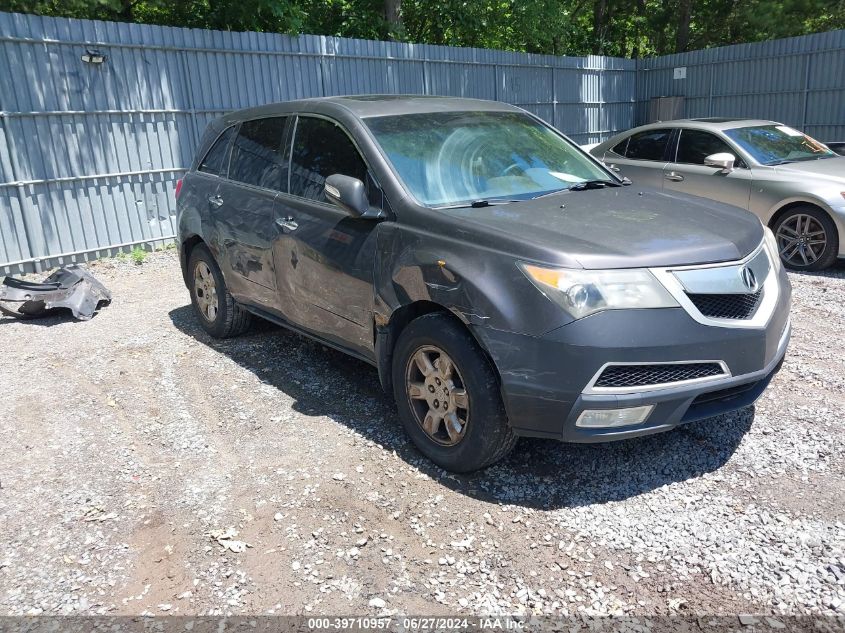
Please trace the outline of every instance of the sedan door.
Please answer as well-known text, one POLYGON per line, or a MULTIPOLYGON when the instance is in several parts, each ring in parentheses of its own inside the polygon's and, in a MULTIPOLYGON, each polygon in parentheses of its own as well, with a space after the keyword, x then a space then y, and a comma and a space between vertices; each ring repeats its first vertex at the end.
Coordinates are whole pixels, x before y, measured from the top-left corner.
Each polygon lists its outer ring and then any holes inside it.
POLYGON ((663 175, 664 179, 664 190, 679 192, 711 199, 743 208, 748 208, 751 189, 752 175, 751 171, 738 155, 724 140, 711 132, 695 129, 681 129, 675 160, 665 166, 663 175), (734 168, 729 170, 704 165, 705 157, 718 153, 729 153, 735 156, 736 160, 734 168))
POLYGON ((660 189, 662 187, 663 169, 668 161, 667 153, 673 130, 669 128, 643 130, 633 134, 606 152, 602 160, 611 169, 627 177, 637 185, 643 185, 660 189))
POLYGON ((374 300, 373 277, 378 221, 354 217, 326 199, 324 192, 325 179, 334 173, 361 179, 367 186, 371 205, 380 207, 382 203, 381 191, 370 175, 365 162, 350 136, 335 121, 315 116, 299 116, 296 121, 290 159, 289 194, 280 195, 276 221, 280 231, 274 245, 277 275, 291 299, 291 319, 296 325, 361 354, 371 355, 373 347, 372 317, 374 300))

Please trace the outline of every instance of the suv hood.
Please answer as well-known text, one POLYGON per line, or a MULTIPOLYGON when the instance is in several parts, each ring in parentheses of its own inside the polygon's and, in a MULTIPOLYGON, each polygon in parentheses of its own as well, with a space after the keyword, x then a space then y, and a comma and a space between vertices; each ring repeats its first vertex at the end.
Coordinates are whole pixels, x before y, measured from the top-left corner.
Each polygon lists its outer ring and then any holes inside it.
POLYGON ((678 266, 738 260, 751 253, 763 240, 763 228, 758 218, 745 210, 702 198, 628 186, 624 187, 565 192, 535 200, 478 208, 448 210, 450 214, 461 217, 462 228, 511 239, 513 252, 518 256, 563 266, 578 266, 588 269, 678 266))
POLYGON ((805 178, 808 176, 817 176, 826 179, 845 183, 845 156, 838 157, 789 163, 776 166, 775 170, 779 173, 798 179, 805 178))

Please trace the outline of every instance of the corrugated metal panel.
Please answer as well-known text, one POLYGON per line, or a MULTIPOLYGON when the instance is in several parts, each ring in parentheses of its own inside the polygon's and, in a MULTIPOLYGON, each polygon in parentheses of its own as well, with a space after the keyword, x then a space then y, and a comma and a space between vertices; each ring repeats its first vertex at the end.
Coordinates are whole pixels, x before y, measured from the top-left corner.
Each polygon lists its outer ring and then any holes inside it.
POLYGON ((0 14, 0 176, 0 265, 23 261, 7 270, 34 269, 36 258, 44 266, 91 253, 116 245, 163 239, 175 233, 172 185, 190 161, 203 129, 212 118, 231 110, 276 101, 316 96, 361 93, 424 93, 506 100, 526 108, 583 142, 594 141, 633 123, 634 62, 597 57, 563 58, 477 49, 307 36, 227 32, 0 14), (86 47, 95 47, 109 59, 99 67, 80 61, 86 47))
POLYGON ((646 122, 648 99, 661 96, 685 96, 685 117, 723 116, 750 117, 776 120, 795 126, 824 141, 845 139, 845 30, 825 33, 758 43, 730 46, 642 60, 638 74, 637 123, 646 122), (673 80, 673 68, 686 66, 686 79, 673 80))
POLYGON ((91 256, 118 245, 166 239, 175 232, 172 186, 188 164, 207 122, 227 111, 275 101, 326 95, 360 93, 423 93, 505 100, 535 113, 581 143, 598 142, 641 121, 650 96, 684 94, 688 116, 725 114, 774 118, 803 127, 821 139, 845 138, 845 32, 716 49, 640 61, 592 56, 579 58, 314 36, 224 32, 54 18, 0 13, 0 269, 17 272, 91 256), (88 45, 109 56, 101 67, 83 63, 80 58, 88 45), (687 65, 687 80, 672 80, 672 68, 687 65))

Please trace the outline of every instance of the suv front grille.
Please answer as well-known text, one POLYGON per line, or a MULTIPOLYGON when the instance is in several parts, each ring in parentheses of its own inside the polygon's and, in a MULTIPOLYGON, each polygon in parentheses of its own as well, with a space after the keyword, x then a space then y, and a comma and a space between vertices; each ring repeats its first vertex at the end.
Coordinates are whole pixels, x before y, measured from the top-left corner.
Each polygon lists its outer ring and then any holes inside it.
POLYGON ((595 382, 594 387, 601 388, 619 388, 642 387, 724 375, 725 371, 719 363, 711 362, 699 363, 676 363, 633 365, 612 365, 607 367, 595 382))
POLYGON ((755 293, 739 294, 700 294, 686 293, 696 307, 705 317, 727 319, 748 319, 756 312, 762 297, 762 289, 755 293))

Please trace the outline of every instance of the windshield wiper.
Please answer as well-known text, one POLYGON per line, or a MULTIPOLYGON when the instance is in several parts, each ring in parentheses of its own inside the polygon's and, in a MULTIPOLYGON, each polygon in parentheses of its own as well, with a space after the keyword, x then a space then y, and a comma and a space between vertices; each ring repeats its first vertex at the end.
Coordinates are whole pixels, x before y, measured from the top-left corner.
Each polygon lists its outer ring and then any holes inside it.
POLYGON ((524 202, 526 199, 509 199, 495 198, 493 199, 480 199, 469 202, 433 207, 436 209, 447 209, 470 208, 480 208, 505 204, 516 202, 524 202))
POLYGON ((610 180, 588 180, 573 184, 569 188, 569 190, 576 191, 580 191, 588 189, 597 189, 607 187, 618 187, 623 185, 623 183, 610 180))

